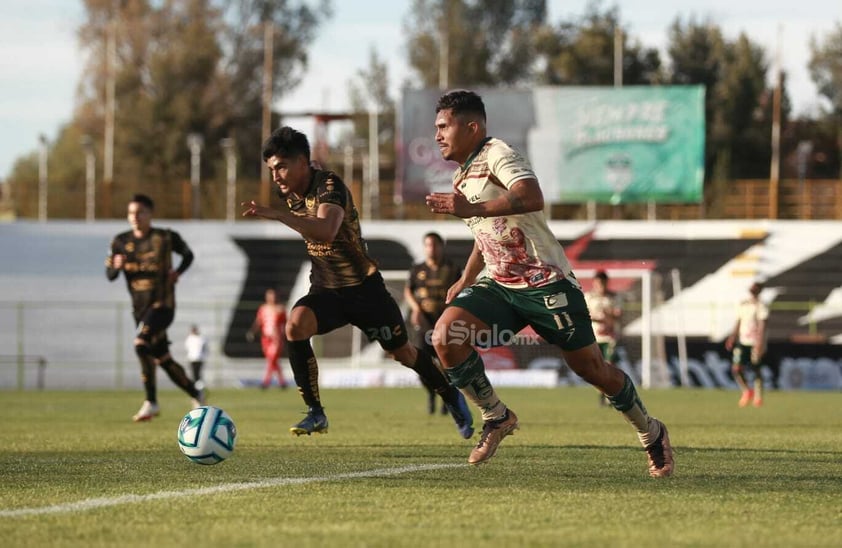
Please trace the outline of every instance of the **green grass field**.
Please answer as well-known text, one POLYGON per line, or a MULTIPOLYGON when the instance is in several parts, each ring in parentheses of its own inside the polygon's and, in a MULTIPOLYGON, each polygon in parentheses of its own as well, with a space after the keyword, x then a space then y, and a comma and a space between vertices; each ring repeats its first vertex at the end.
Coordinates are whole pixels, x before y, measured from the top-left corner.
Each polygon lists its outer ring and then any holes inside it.
POLYGON ((176 429, 189 404, 186 396, 172 390, 161 393, 162 417, 142 425, 130 421, 143 396, 140 392, 0 392, 6 416, 0 452, 0 537, 4 546, 341 546, 490 546, 842 546, 842 393, 769 393, 765 408, 738 409, 736 391, 690 390, 643 391, 642 396, 649 410, 668 424, 676 454, 676 474, 660 481, 648 478, 645 457, 630 426, 613 410, 598 407, 596 392, 589 388, 531 389, 502 388, 499 393, 519 415, 522 429, 503 443, 494 459, 478 468, 465 464, 472 442, 460 439, 449 417, 426 415, 426 394, 420 389, 324 390, 322 395, 331 424, 327 435, 294 438, 287 427, 300 418, 303 407, 295 391, 216 390, 210 402, 230 412, 239 429, 237 448, 229 460, 214 466, 193 465, 177 449, 176 429))

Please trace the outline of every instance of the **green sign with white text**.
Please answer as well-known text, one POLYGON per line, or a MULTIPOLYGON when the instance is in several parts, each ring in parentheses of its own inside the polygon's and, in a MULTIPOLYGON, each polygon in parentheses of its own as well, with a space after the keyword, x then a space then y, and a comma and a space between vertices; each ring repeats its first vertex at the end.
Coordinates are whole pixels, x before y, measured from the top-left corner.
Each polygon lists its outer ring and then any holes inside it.
POLYGON ((592 201, 616 204, 652 201, 656 202, 689 203, 701 201, 704 175, 704 86, 630 86, 619 88, 591 87, 541 87, 534 89, 535 125, 528 131, 528 156, 548 199, 554 203, 571 203, 592 201))

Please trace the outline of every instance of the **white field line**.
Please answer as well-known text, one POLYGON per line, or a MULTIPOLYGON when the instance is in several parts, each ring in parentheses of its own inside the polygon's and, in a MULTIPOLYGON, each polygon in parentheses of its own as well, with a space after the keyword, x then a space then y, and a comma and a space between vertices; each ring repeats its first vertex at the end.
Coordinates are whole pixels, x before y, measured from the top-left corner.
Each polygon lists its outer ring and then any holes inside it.
POLYGON ((429 464, 380 469, 314 477, 290 478, 271 478, 259 481, 221 484, 216 486, 174 491, 164 491, 142 495, 131 494, 113 497, 93 498, 70 503, 39 507, 8 510, 0 510, 0 518, 79 512, 118 505, 139 503, 157 500, 207 495, 280 486, 363 478, 391 476, 408 473, 466 466, 462 464, 429 464))

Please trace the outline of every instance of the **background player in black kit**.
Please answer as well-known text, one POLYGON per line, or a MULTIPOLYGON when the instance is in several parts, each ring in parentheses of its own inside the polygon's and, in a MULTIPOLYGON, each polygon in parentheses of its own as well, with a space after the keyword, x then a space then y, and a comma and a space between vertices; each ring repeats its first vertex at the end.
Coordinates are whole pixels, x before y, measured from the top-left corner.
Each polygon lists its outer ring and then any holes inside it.
POLYGON ((443 397, 462 437, 469 439, 473 434, 472 417, 460 392, 450 385, 429 354, 411 345, 399 307, 387 290, 375 262, 367 253, 367 247, 361 235, 358 215, 349 190, 338 176, 332 172, 313 168, 310 163, 310 147, 305 135, 289 127, 281 127, 263 145, 262 156, 284 202, 284 208, 274 209, 258 205, 253 201, 243 203, 243 216, 257 216, 281 222, 303 235, 312 264, 310 292, 293 305, 286 326, 288 355, 299 392, 308 408, 307 416, 289 430, 296 435, 327 432, 328 421, 320 400, 318 382, 318 367, 310 342, 312 335, 327 333, 350 323, 363 331, 371 341, 376 340, 382 348, 403 365, 414 370, 443 397))
MULTIPOLYGON (((435 232, 429 232, 423 236, 424 261, 412 265, 404 291, 404 298, 411 308, 408 324, 411 329, 411 341, 417 346, 426 350, 432 356, 436 356, 431 341, 432 330, 447 305, 447 291, 461 276, 461 270, 448 258, 444 257, 444 241, 441 235, 435 232)), ((436 404, 436 393, 431 387, 424 385, 428 393, 428 412, 434 415, 436 404)), ((447 413, 446 406, 442 405, 442 413, 447 413)))
POLYGON ((193 408, 204 404, 204 396, 187 376, 183 367, 174 361, 169 351, 169 342, 166 330, 173 320, 175 312, 175 284, 182 273, 189 267, 193 260, 193 253, 177 232, 150 226, 155 203, 144 194, 136 194, 129 203, 127 217, 132 229, 117 235, 112 241, 109 255, 106 260, 106 275, 111 282, 123 272, 132 301, 133 313, 137 328, 134 347, 141 365, 141 376, 146 394, 146 398, 140 409, 133 417, 134 422, 150 420, 160 412, 157 400, 156 366, 160 365, 174 383, 191 396, 193 408), (181 262, 177 269, 172 268, 172 252, 181 255, 181 262))

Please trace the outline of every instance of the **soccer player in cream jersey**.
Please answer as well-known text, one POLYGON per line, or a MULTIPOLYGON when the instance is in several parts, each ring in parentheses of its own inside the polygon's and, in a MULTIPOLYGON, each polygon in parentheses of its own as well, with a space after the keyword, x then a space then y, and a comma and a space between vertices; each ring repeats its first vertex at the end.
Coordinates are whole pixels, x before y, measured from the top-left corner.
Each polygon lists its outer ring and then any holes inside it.
POLYGON ((725 343, 726 349, 732 352, 732 371, 735 381, 741 389, 740 407, 745 407, 751 403, 756 407, 763 406, 763 378, 761 372, 761 361, 766 349, 766 324, 769 314, 769 307, 760 300, 759 296, 763 288, 763 283, 755 282, 749 287, 749 297, 739 303, 736 322, 731 335, 727 338, 725 343), (745 373, 745 368, 750 368, 754 376, 753 388, 749 388, 745 373))
POLYGON ((528 162, 505 142, 486 135, 486 114, 482 99, 474 92, 456 89, 441 96, 436 107, 435 138, 444 159, 460 163, 453 176, 453 193, 432 193, 425 199, 432 212, 462 217, 473 233, 476 242, 459 281, 447 292, 450 304, 437 323, 432 342, 448 377, 481 411, 484 425, 481 437, 467 460, 471 464, 482 464, 494 455, 501 441, 519 427, 518 416, 499 398, 488 378, 481 358, 469 339, 462 336, 467 326, 477 342, 487 340, 487 334, 507 330, 515 333, 529 325, 547 341, 560 347, 563 357, 572 370, 607 396, 612 406, 633 426, 647 454, 649 475, 658 478, 671 475, 675 466, 666 425, 649 415, 628 375, 605 360, 596 342, 584 296, 563 250, 549 228, 543 214, 544 202, 540 186, 528 162), (475 279, 485 267, 488 277, 475 279))

